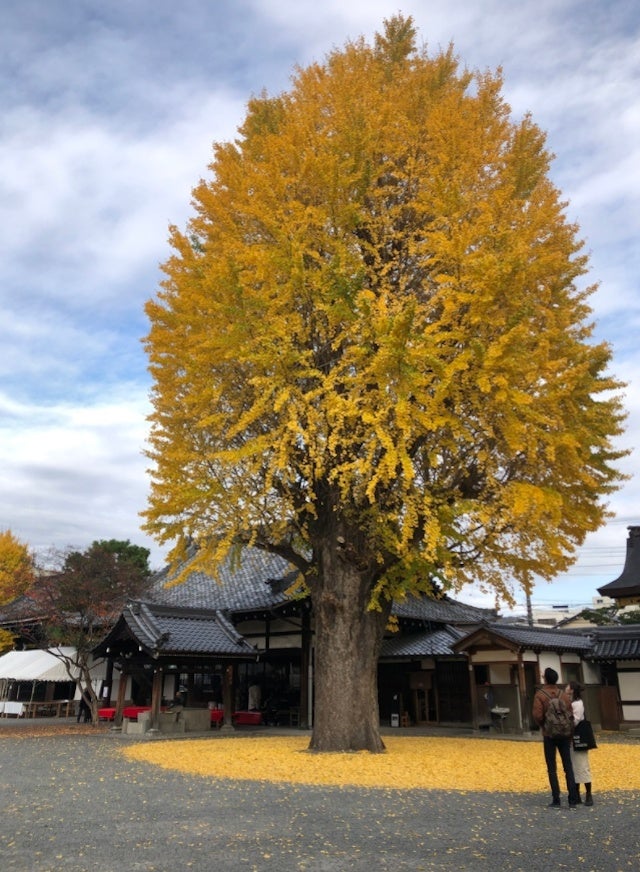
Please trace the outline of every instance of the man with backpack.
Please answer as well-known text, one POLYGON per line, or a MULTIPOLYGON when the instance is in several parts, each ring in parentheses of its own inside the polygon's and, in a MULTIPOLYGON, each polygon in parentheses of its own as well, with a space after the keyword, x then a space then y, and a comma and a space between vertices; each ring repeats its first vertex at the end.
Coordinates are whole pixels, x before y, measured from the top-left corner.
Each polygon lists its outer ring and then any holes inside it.
POLYGON ((556 752, 559 752, 567 784, 569 808, 576 809, 578 802, 578 795, 571 760, 571 748, 573 728, 571 697, 557 686, 558 674, 553 668, 546 668, 544 672, 544 685, 535 693, 532 714, 542 733, 545 759, 552 796, 549 808, 560 808, 560 790, 558 778, 556 752))

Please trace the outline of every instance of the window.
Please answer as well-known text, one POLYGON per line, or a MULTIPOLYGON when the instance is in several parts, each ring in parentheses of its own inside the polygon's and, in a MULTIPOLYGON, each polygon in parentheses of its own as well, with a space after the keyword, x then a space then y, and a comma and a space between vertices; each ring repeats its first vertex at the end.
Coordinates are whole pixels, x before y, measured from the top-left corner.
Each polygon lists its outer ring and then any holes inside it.
POLYGON ((569 683, 571 681, 575 681, 581 684, 580 663, 568 663, 562 665, 562 678, 565 684, 569 683))

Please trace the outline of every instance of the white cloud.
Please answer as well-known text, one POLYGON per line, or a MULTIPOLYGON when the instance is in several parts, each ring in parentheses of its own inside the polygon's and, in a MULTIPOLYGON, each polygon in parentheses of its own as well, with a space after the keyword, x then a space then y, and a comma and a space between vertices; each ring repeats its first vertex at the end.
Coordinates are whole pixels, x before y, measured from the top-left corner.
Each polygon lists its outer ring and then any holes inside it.
MULTIPOLYGON (((463 64, 480 69, 504 67, 505 94, 517 118, 530 109, 557 155, 551 170, 592 253, 591 281, 602 282, 592 300, 599 336, 613 342, 613 372, 629 382, 627 403, 631 413, 624 445, 632 445, 640 423, 640 355, 635 338, 640 320, 640 296, 637 292, 640 176, 639 13, 627 0, 522 0, 448 0, 407 0, 400 6, 391 0, 297 0, 186 0, 178 6, 168 0, 139 0, 134 4, 69 4, 60 0, 25 0, 6 7, 0 39, 0 99, 4 126, 0 140, 0 348, 0 522, 39 547, 88 544, 96 538, 129 538, 140 543, 138 511, 144 508, 148 483, 143 455, 148 381, 140 338, 147 330, 142 305, 156 290, 170 222, 183 226, 190 212, 190 190, 207 171, 213 141, 233 138, 248 99, 265 88, 272 94, 287 88, 294 65, 319 60, 346 41, 381 30, 384 17, 412 13, 420 36, 434 53, 452 40, 463 64)), ((624 550, 627 524, 639 522, 638 446, 623 466, 633 477, 610 502, 617 518, 588 540, 584 561, 606 554, 602 579, 574 574, 535 594, 547 598, 565 589, 584 597, 591 582, 605 583, 624 550)))
POLYGON ((241 103, 216 95, 182 108, 182 114, 162 128, 143 134, 115 129, 106 119, 74 113, 60 118, 52 118, 42 111, 21 112, 12 122, 0 149, 0 178, 5 179, 0 204, 0 220, 5 228, 0 251, 15 264, 14 282, 29 265, 40 270, 37 288, 54 297, 82 306, 83 296, 89 294, 93 306, 121 295, 126 299, 131 295, 125 285, 160 259, 165 247, 168 224, 185 218, 191 190, 210 162, 213 137, 225 139, 234 134, 235 125, 225 120, 240 117, 241 103), (15 204, 20 202, 20 221, 15 221, 15 204))
POLYGON ((86 547, 95 539, 127 539, 150 548, 156 566, 161 565, 163 552, 141 532, 138 512, 145 508, 147 494, 146 459, 142 453, 147 431, 146 419, 149 409, 146 397, 132 386, 123 385, 118 393, 103 397, 83 407, 64 405, 33 407, 0 396, 0 469, 0 529, 9 529, 38 552, 53 547, 86 547))

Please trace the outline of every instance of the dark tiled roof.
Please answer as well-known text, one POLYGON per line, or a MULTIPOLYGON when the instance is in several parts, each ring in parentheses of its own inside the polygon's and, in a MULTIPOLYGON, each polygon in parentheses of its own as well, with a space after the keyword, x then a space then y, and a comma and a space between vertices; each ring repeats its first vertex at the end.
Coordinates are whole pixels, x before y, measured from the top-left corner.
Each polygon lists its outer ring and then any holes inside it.
POLYGON ((640 597, 640 526, 630 526, 626 549, 625 563, 621 575, 613 581, 598 588, 598 592, 603 595, 619 599, 640 597))
POLYGON ((171 578, 165 570, 156 577, 149 593, 149 598, 157 603, 190 608, 220 609, 235 612, 268 610, 287 603, 286 586, 277 582, 285 578, 292 583, 297 575, 288 562, 282 558, 259 549, 248 548, 243 551, 242 562, 238 564, 229 559, 221 568, 218 580, 203 572, 191 572, 182 584, 166 587, 171 578))
POLYGON ((464 636, 464 632, 452 627, 445 627, 437 631, 398 635, 387 638, 383 642, 380 658, 415 657, 450 656, 454 654, 450 644, 464 636))
POLYGON ((587 650, 592 646, 587 634, 573 633, 552 628, 509 626, 504 627, 493 624, 491 630, 524 647, 543 649, 558 649, 580 651, 587 650))
POLYGON ((472 647, 475 641, 483 639, 483 644, 499 644, 501 639, 511 644, 508 646, 523 649, 565 651, 573 651, 577 653, 587 652, 591 648, 592 642, 588 635, 584 634, 548 628, 522 626, 497 623, 486 623, 463 638, 460 643, 454 645, 454 650, 464 650, 468 647, 472 647))
POLYGON ((256 651, 235 629, 226 616, 217 611, 197 609, 174 608, 146 602, 135 601, 126 606, 116 626, 97 648, 95 653, 103 653, 113 641, 128 636, 149 653, 163 655, 178 653, 229 656, 253 656, 256 651))
POLYGON ((41 618, 42 612, 33 599, 27 595, 23 595, 9 603, 4 605, 0 611, 0 626, 5 625, 10 625, 37 620, 41 618))
MULTIPOLYGON (((221 609, 237 614, 244 612, 263 611, 280 607, 289 601, 285 591, 295 580, 298 574, 285 559, 256 548, 245 548, 240 563, 229 560, 221 568, 219 581, 201 571, 190 573, 182 584, 166 587, 170 577, 166 571, 157 575, 148 596, 154 602, 173 606, 221 609)), ((408 595, 405 599, 394 604, 392 612, 400 618, 443 624, 474 625, 482 621, 495 618, 495 611, 462 604, 447 597, 435 599, 424 596, 408 595)))
POLYGON ((640 625, 623 625, 615 627, 599 627, 595 632, 593 647, 588 656, 589 660, 635 660, 640 659, 640 625))
POLYGON ((495 618, 496 614, 494 610, 478 608, 455 601, 446 596, 439 599, 434 599, 427 596, 419 596, 408 595, 404 600, 394 603, 392 610, 393 614, 401 618, 409 618, 436 623, 463 625, 473 625, 495 618))

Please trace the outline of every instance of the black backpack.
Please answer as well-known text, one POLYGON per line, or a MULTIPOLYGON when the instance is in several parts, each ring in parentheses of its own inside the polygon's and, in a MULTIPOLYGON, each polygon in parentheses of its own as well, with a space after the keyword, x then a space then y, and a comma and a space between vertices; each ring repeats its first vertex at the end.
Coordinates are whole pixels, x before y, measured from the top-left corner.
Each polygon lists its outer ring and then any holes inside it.
POLYGON ((571 710, 569 709, 560 692, 554 698, 544 690, 541 691, 549 700, 549 704, 546 711, 544 721, 544 733, 548 736, 553 738, 564 737, 571 737, 573 733, 573 715, 571 710))

